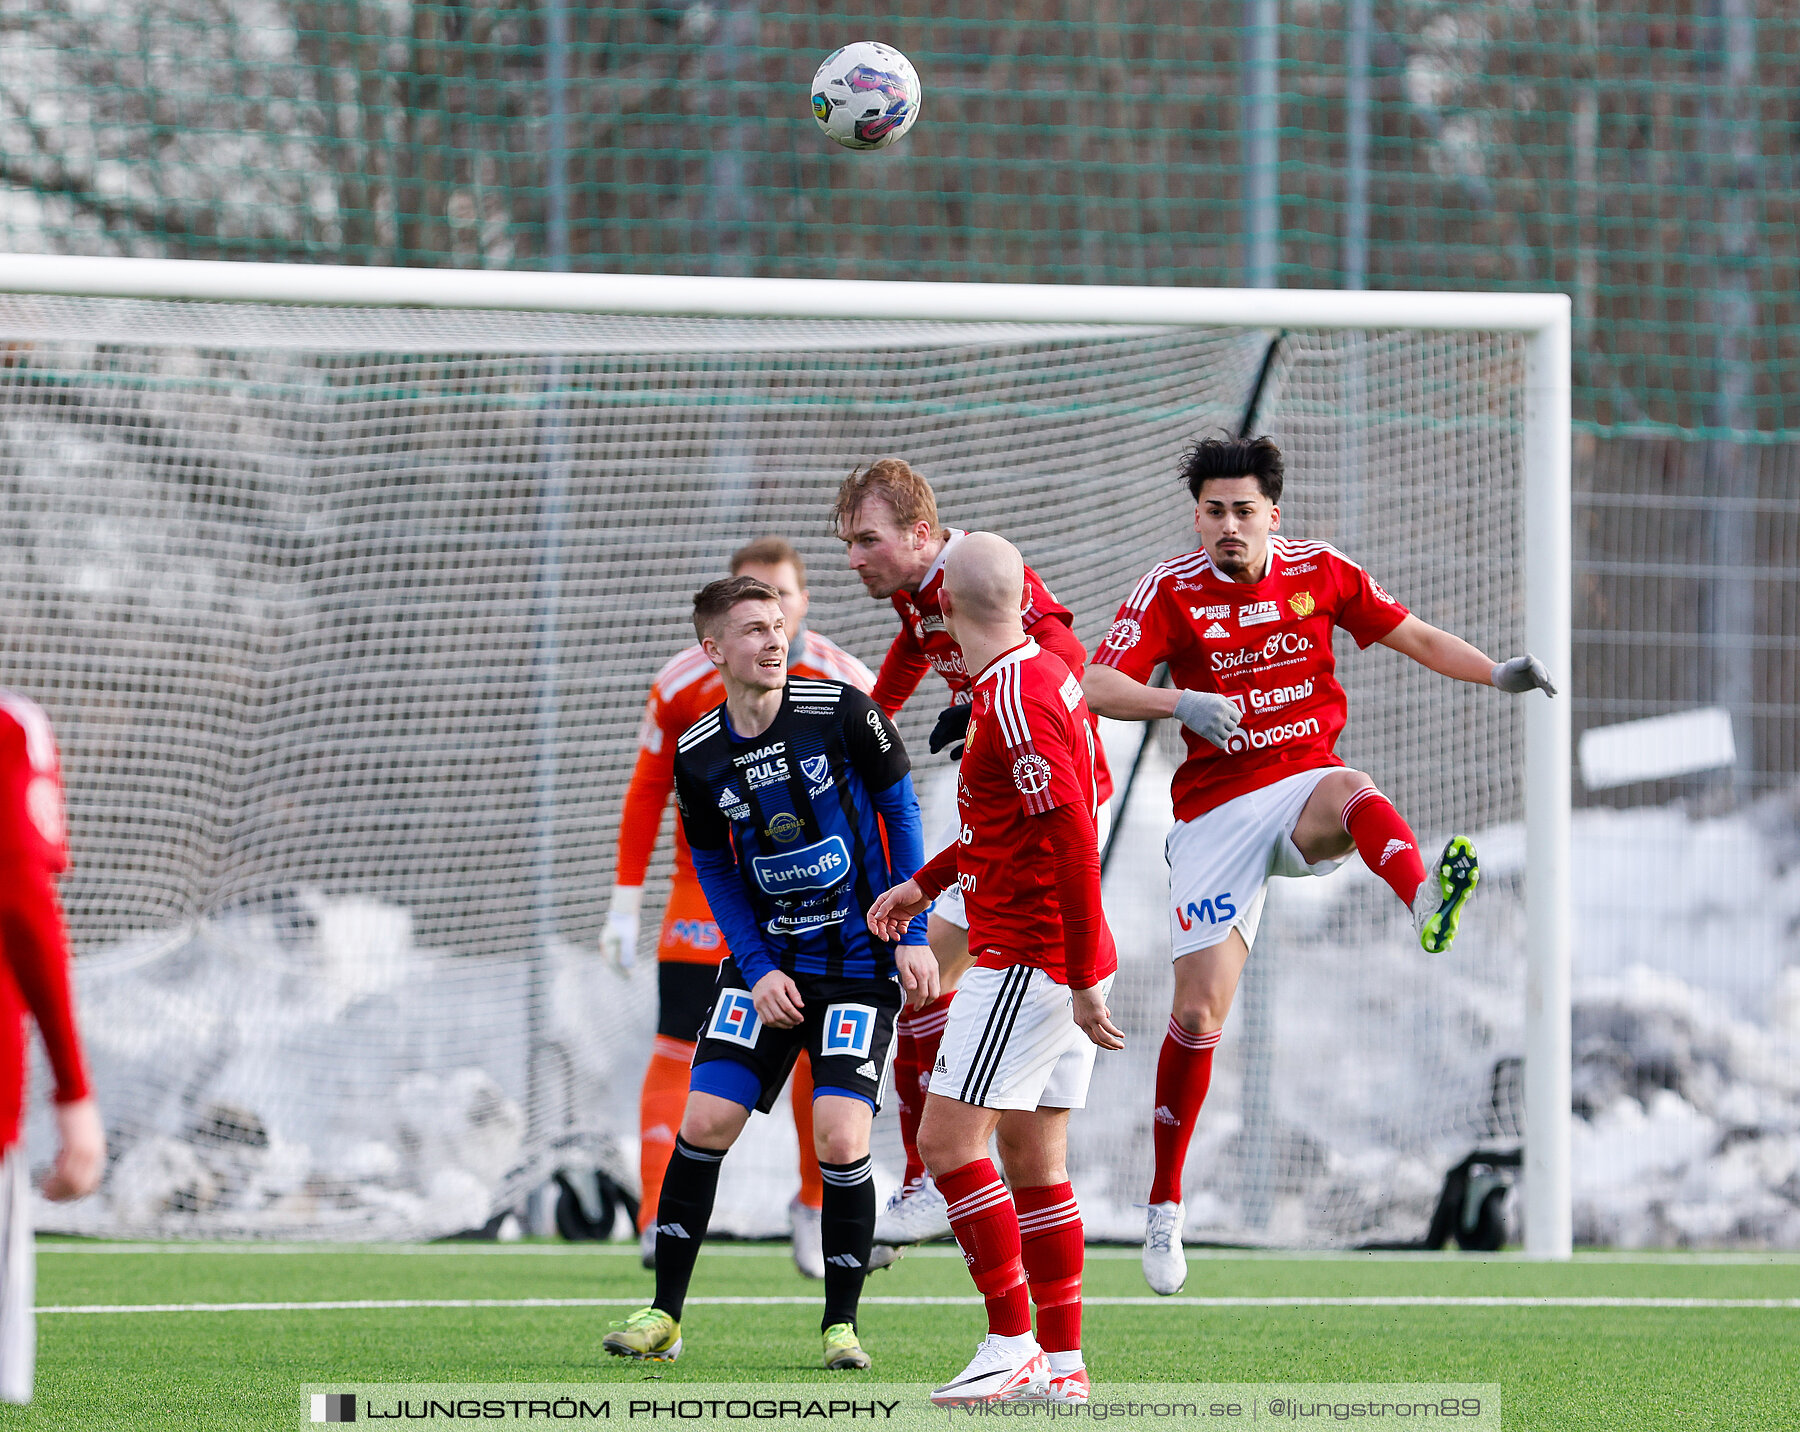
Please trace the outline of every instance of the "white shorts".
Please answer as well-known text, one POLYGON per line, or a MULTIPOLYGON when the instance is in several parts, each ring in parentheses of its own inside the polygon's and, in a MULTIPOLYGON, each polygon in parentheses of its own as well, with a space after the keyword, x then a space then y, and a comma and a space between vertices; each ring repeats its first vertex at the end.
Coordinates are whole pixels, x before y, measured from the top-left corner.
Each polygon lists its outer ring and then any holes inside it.
MULTIPOLYGON (((1097 1048, 1072 1018, 1072 992, 1041 970, 1023 965, 1000 969, 976 967, 965 976, 951 1004, 928 1092, 980 1107, 1003 1110, 1084 1107, 1097 1048)), ((1103 992, 1111 988, 1111 976, 1100 985, 1103 992)))
MULTIPOLYGON (((929 799, 930 817, 927 827, 931 834, 925 845, 925 855, 928 860, 959 839, 961 828, 961 820, 956 801, 956 767, 933 777, 929 799)), ((967 932, 968 919, 960 886, 953 884, 934 900, 929 913, 967 932)), ((1098 846, 1104 851, 1111 823, 1109 802, 1100 806, 1097 815, 1098 846)))
POLYGON ((1172 949, 1174 958, 1219 944, 1235 929, 1241 931, 1246 947, 1253 946, 1265 900, 1269 876, 1295 877, 1330 874, 1348 856, 1308 864, 1294 843, 1293 832, 1305 805, 1320 781, 1343 767, 1334 766, 1301 772, 1236 798, 1191 821, 1175 822, 1165 846, 1170 871, 1172 949))
POLYGON ((5 1150, 0 1162, 0 1401, 19 1404, 29 1403, 33 1392, 36 1344, 35 1323, 35 1252, 30 1217, 30 1200, 26 1152, 21 1139, 5 1150))

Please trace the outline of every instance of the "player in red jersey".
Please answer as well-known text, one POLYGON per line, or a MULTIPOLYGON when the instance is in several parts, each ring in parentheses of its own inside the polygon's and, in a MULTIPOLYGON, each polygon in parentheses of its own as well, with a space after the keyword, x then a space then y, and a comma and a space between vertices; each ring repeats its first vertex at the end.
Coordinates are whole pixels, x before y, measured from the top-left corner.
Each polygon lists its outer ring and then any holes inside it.
POLYGON ((1199 550, 1155 567, 1126 598, 1083 684, 1094 710, 1122 720, 1180 719, 1188 754, 1172 781, 1176 822, 1168 841, 1175 985, 1172 1016, 1159 1061, 1155 1097, 1155 1162, 1143 1259, 1145 1276, 1156 1293, 1174 1294, 1184 1283, 1182 1171, 1189 1142, 1210 1082, 1212 1057, 1260 920, 1268 876, 1327 875, 1354 850, 1411 911, 1424 949, 1447 951, 1479 874, 1475 851, 1466 837, 1452 837, 1429 878, 1411 829, 1367 774, 1347 768, 1333 751, 1348 714, 1344 691, 1335 678, 1331 630, 1341 626, 1363 647, 1378 641, 1445 676, 1514 693, 1554 689, 1542 664, 1528 655, 1497 665, 1474 646, 1413 616, 1354 562, 1326 544, 1278 537, 1283 468, 1277 445, 1264 436, 1251 441, 1202 440, 1185 455, 1184 478, 1194 501, 1199 550), (1168 663, 1173 690, 1145 685, 1159 661, 1168 663))
POLYGON ((0 1230, 0 1401, 25 1404, 32 1396, 36 1344, 33 1307, 34 1259, 27 1181, 27 1158, 21 1139, 28 1061, 27 1015, 37 1023, 53 1070, 60 1149, 42 1192, 53 1201, 79 1198, 97 1188, 104 1165, 105 1142, 75 1022, 66 934, 53 880, 69 865, 59 762, 50 721, 35 701, 0 690, 0 919, 0 938, 10 979, 0 980, 0 1230))
MULTIPOLYGON (((928 745, 933 754, 948 746, 953 760, 961 755, 973 683, 963 652, 948 630, 940 601, 946 560, 965 534, 940 526, 936 498, 928 482, 901 459, 888 458, 852 474, 840 487, 833 513, 833 527, 847 546, 849 563, 873 598, 891 601, 902 625, 882 663, 872 696, 890 717, 899 711, 928 671, 935 670, 949 687, 950 704, 940 715, 928 745)), ((897 1027, 895 1086, 906 1164, 902 1184, 878 1222, 876 1267, 893 1258, 888 1247, 946 1236, 951 1232, 943 1198, 927 1175, 915 1138, 923 1100, 956 987, 969 964, 968 923, 960 893, 952 886, 935 902, 929 920, 929 940, 940 964, 940 997, 920 1010, 905 1010, 897 1027)), ((1023 570, 1021 624, 1040 646, 1056 654, 1079 678, 1088 655, 1072 630, 1072 616, 1028 565, 1023 570)), ((1103 842, 1112 783, 1102 749, 1095 743, 1103 842)), ((947 845, 959 825, 950 809, 937 830, 928 831, 927 850, 947 845)))
MULTIPOLYGON (((658 940, 659 1024, 640 1097, 640 1240, 646 1265, 654 1258, 654 1212, 685 1105, 696 1036, 712 1000, 717 969, 728 951, 705 900, 680 823, 674 833, 675 870, 658 940)), ((668 661, 653 682, 640 731, 639 752, 622 809, 614 888, 601 948, 623 970, 634 964, 644 880, 673 788, 675 743, 686 729, 725 698, 721 677, 697 644, 668 661)), ((804 560, 786 539, 766 536, 743 547, 731 557, 731 576, 751 576, 777 589, 791 639, 789 667, 797 676, 838 680, 869 691, 875 679, 866 666, 827 638, 803 628, 808 605, 804 560)), ((810 1066, 803 1052, 791 1076, 790 1096, 798 1136, 801 1188, 790 1206, 795 1262, 808 1277, 824 1277, 821 1233, 822 1181, 814 1151, 810 1066)))
POLYGON ((962 889, 975 962, 950 1013, 919 1128, 919 1146, 949 1205, 952 1226, 987 1306, 990 1332, 967 1369, 932 1394, 939 1403, 985 1402, 1031 1396, 1086 1403, 1089 1385, 1080 1350, 1082 1226, 1065 1164, 1069 1111, 1084 1105, 1097 1047, 1123 1048, 1105 1001, 1118 960, 1101 905, 1097 826, 1097 741, 1076 675, 1065 662, 1026 634, 1019 614, 1026 570, 1016 548, 991 533, 970 533, 948 554, 942 613, 972 668, 972 708, 958 783, 959 834, 914 877, 885 894, 874 905, 869 923, 881 933, 897 930, 951 883, 962 889), (997 1132, 1011 1193, 987 1156, 989 1139, 997 1132), (1030 1303, 1038 1307, 1038 1338, 1031 1335, 1030 1303))

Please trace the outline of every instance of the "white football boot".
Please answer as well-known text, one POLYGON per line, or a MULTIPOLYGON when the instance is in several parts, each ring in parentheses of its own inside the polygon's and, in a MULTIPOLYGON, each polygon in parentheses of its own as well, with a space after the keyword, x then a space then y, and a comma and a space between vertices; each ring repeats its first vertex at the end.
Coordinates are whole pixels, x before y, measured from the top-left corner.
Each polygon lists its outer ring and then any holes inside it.
POLYGON ((904 1256, 905 1248, 892 1245, 878 1243, 873 1245, 866 1270, 870 1273, 893 1266, 904 1256))
POLYGON ((653 1270, 656 1265, 656 1234, 654 1222, 640 1232, 639 1244, 641 1265, 648 1270, 653 1270))
POLYGON ((1044 1400, 1049 1403, 1076 1404, 1085 1405, 1090 1400, 1091 1386, 1087 1371, 1085 1367, 1067 1372, 1052 1371, 1044 1395, 1044 1400))
POLYGON ((822 1210, 805 1205, 797 1195, 789 1204, 792 1235, 792 1256, 798 1270, 805 1278, 821 1280, 826 1272, 822 1247, 822 1210))
POLYGON ((1048 1359, 1030 1334, 1001 1338, 990 1333, 962 1373, 931 1393, 931 1399, 936 1405, 953 1406, 1041 1398, 1051 1378, 1048 1359))
POLYGON ((875 1243, 904 1246, 950 1237, 952 1232, 945 1199, 928 1174, 922 1181, 903 1190, 877 1218, 874 1234, 875 1243))
POLYGON ((1158 1295, 1169 1296, 1178 1293, 1184 1285, 1188 1274, 1187 1260, 1181 1239, 1185 1213, 1184 1205, 1176 1201, 1148 1204, 1145 1236, 1142 1255, 1142 1270, 1148 1284, 1158 1295))

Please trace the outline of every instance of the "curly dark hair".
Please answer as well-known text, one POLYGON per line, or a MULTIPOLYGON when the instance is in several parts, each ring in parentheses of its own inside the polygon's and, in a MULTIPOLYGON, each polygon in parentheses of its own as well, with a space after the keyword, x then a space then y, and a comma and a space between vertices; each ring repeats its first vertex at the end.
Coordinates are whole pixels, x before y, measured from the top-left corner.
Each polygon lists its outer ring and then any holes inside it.
POLYGON ((1182 479, 1194 500, 1198 502, 1204 484, 1211 479, 1254 477, 1262 493, 1274 503, 1279 503, 1283 487, 1284 468, 1282 454, 1272 439, 1265 435, 1250 439, 1201 438, 1187 449, 1182 458, 1182 479))

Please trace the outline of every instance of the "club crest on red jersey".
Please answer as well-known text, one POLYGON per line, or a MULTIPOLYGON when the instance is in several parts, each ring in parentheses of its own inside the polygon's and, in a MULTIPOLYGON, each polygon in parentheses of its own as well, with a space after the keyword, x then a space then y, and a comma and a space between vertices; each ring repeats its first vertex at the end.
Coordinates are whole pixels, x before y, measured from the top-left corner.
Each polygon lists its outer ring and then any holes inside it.
POLYGON ((1118 651, 1128 650, 1139 643, 1142 638, 1142 628, 1136 620, 1129 618, 1119 618, 1111 627, 1104 644, 1110 649, 1118 651))
POLYGON ((1311 615, 1315 609, 1315 602, 1310 592, 1301 592, 1289 598, 1289 605, 1298 617, 1305 618, 1311 615))
POLYGON ((1049 788, 1052 776, 1052 769, 1048 760, 1039 755, 1027 753, 1018 757, 1012 766, 1012 776, 1015 786, 1026 796, 1040 795, 1049 788))

